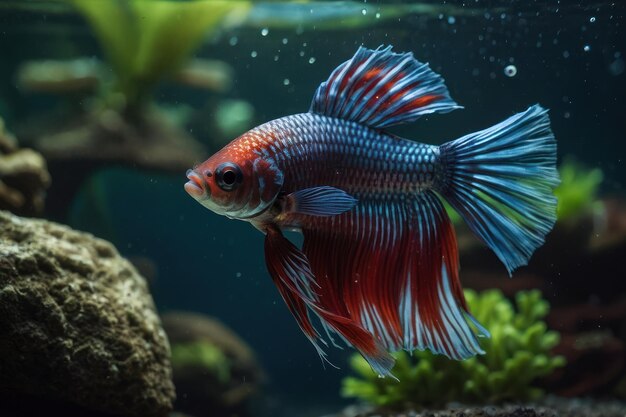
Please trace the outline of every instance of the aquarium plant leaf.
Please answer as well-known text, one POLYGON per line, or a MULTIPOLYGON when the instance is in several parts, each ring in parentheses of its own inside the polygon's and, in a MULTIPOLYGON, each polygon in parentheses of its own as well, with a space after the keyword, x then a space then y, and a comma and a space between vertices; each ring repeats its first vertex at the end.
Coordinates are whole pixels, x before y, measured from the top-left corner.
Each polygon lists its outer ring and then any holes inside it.
POLYGON ((553 191, 558 200, 557 211, 557 218, 562 221, 575 218, 590 211, 596 202, 598 189, 603 180, 603 172, 598 168, 590 169, 570 157, 565 159, 559 168, 559 173, 561 180, 561 184, 553 191))
POLYGON ((136 0, 132 2, 134 13, 138 18, 136 23, 140 36, 134 69, 135 77, 145 83, 154 83, 161 77, 179 69, 194 49, 199 45, 206 34, 215 30, 231 13, 245 14, 251 4, 247 1, 225 0, 206 0, 175 2, 167 0, 136 0))
POLYGON ((137 30, 136 19, 131 10, 131 1, 127 0, 66 0, 71 4, 85 17, 93 29, 108 60, 117 75, 131 74, 139 40, 139 34, 137 30))
POLYGON ((188 367, 206 370, 209 373, 213 374, 220 383, 226 383, 230 380, 231 372, 231 363, 225 353, 212 343, 205 341, 194 341, 186 343, 176 343, 171 346, 171 361, 174 368, 179 370, 183 368, 188 367))
POLYGON ((138 103, 162 77, 170 75, 181 67, 206 36, 226 22, 241 22, 251 7, 251 2, 243 0, 197 0, 179 1, 157 0, 64 0, 74 6, 87 20, 92 27, 115 74, 117 87, 131 103, 138 103))

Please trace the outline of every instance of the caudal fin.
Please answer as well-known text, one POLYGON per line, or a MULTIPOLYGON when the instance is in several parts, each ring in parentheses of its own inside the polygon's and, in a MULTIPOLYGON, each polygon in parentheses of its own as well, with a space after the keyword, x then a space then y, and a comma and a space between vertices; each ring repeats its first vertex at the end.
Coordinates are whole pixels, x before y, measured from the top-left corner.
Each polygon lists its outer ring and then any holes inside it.
POLYGON ((556 208, 557 200, 552 191, 560 183, 556 167, 556 143, 550 127, 547 111, 538 105, 534 105, 524 112, 517 114, 494 126, 447 143, 440 147, 441 157, 445 169, 437 190, 461 215, 470 227, 496 254, 511 275, 513 270, 526 264, 534 251, 543 244, 546 235, 552 228, 556 220, 556 208))

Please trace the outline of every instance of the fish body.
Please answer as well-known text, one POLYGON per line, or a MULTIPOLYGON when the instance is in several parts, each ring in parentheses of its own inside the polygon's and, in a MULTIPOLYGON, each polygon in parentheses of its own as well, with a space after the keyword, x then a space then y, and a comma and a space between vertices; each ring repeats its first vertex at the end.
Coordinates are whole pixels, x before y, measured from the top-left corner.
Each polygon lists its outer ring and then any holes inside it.
POLYGON ((551 191, 559 183, 555 167, 556 147, 545 109, 535 105, 497 125, 439 146, 418 143, 386 133, 386 126, 413 121, 427 113, 443 113, 460 108, 449 96, 442 79, 410 54, 394 54, 389 47, 370 50, 361 47, 352 59, 340 65, 316 91, 310 111, 270 121, 245 133, 188 173, 187 192, 204 206, 227 217, 247 221, 265 234, 265 257, 269 273, 301 329, 325 359, 323 345, 340 341, 357 349, 380 375, 390 375, 394 363, 389 351, 427 349, 460 360, 483 352, 476 337, 490 335, 470 314, 459 282, 457 245, 454 230, 442 204, 441 197, 460 213, 473 231, 497 254, 510 272, 525 263, 555 223, 556 200, 551 191), (305 236, 300 249, 282 235, 282 230, 298 230, 305 236), (318 318, 326 337, 313 325, 313 316, 318 318))
MULTIPOLYGON (((284 178, 279 191, 284 195, 303 189, 320 186, 330 186, 343 190, 358 200, 393 198, 412 194, 431 187, 435 179, 438 162, 438 147, 404 139, 349 121, 308 113, 303 113, 274 120, 257 127, 236 140, 227 149, 229 154, 240 153, 244 160, 253 161, 259 159, 272 160, 284 178)), ((319 218, 290 212, 274 211, 272 217, 262 216, 261 223, 270 220, 278 222, 285 226, 298 226, 289 220, 306 221, 307 217, 319 218)), ((259 222, 258 216, 264 213, 256 205, 248 206, 249 212, 239 214, 252 222, 259 222)), ((261 182, 257 184, 260 195, 275 184, 261 182)))

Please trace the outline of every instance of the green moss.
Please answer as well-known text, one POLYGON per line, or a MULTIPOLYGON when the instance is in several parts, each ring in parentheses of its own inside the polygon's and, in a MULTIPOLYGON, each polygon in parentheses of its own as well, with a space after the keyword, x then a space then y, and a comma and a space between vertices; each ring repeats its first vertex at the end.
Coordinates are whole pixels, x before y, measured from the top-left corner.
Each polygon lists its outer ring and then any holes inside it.
POLYGON ((567 158, 561 165, 559 169, 561 184, 556 188, 555 193, 558 199, 557 216, 559 220, 565 220, 577 217, 592 210, 597 201, 597 191, 603 179, 603 173, 599 168, 589 169, 578 163, 572 158, 567 158))
POLYGON ((217 377, 218 381, 225 383, 230 379, 230 363, 228 359, 220 349, 211 343, 203 341, 174 344, 171 348, 171 360, 174 368, 192 367, 203 368, 217 377))
POLYGON ((417 351, 410 355, 405 352, 395 353, 397 361, 392 373, 398 378, 399 382, 389 378, 379 378, 360 355, 354 355, 351 359, 351 366, 357 375, 343 379, 342 396, 358 398, 374 405, 393 408, 418 407, 437 407, 453 401, 481 404, 492 404, 510 400, 515 401, 533 400, 541 396, 543 392, 532 384, 539 378, 548 375, 556 368, 565 365, 564 357, 551 355, 550 351, 559 341, 558 333, 548 330, 543 320, 549 310, 549 304, 542 299, 539 291, 525 291, 517 293, 515 306, 503 296, 500 291, 492 290, 479 294, 467 289, 465 293, 471 312, 491 333, 491 338, 481 339, 481 345, 487 353, 462 361, 456 361, 425 351, 417 351))

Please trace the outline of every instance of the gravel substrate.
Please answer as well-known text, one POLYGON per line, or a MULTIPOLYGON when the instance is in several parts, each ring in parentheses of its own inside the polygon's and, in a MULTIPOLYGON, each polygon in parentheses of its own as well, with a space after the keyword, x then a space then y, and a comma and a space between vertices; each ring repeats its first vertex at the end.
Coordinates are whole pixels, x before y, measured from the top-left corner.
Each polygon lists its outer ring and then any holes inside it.
POLYGON ((620 401, 602 401, 587 399, 548 397, 540 403, 534 404, 517 405, 485 406, 481 407, 457 405, 450 405, 448 409, 442 410, 436 410, 410 411, 401 413, 374 411, 370 408, 355 406, 348 407, 341 413, 334 416, 325 417, 626 417, 626 402, 620 401))

